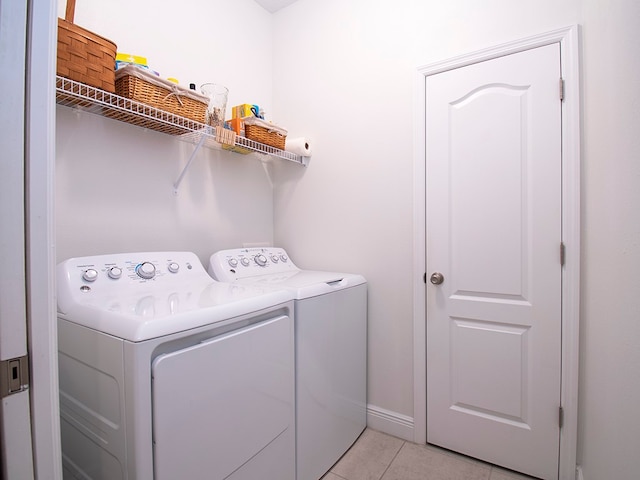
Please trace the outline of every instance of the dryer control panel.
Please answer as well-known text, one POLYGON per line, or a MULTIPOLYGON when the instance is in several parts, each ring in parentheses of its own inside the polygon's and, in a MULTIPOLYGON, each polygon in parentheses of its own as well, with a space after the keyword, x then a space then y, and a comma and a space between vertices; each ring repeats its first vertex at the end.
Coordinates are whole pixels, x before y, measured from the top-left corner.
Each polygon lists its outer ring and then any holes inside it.
POLYGON ((254 277, 262 275, 295 272, 300 271, 293 263, 283 248, 273 247, 257 247, 253 248, 232 249, 219 251, 211 255, 208 270, 210 275, 216 280, 229 282, 243 278, 254 277))
POLYGON ((104 289, 123 289, 130 288, 132 283, 137 284, 151 282, 163 284, 171 284, 177 281, 183 282, 190 279, 204 279, 205 270, 196 255, 190 252, 145 252, 141 253, 132 253, 105 255, 72 258, 58 264, 58 276, 62 279, 79 287, 83 285, 91 289, 95 288, 104 289))

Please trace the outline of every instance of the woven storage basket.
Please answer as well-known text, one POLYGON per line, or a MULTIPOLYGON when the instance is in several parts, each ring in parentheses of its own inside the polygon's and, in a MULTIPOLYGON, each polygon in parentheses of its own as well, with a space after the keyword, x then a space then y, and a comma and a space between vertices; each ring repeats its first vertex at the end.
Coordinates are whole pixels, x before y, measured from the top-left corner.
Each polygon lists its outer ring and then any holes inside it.
POLYGON ((75 0, 67 0, 66 13, 65 19, 58 18, 57 63, 57 75, 111 92, 115 91, 114 78, 115 59, 117 47, 113 42, 74 24, 73 20, 75 7, 75 0))
POLYGON ((192 90, 186 89, 133 65, 129 65, 116 70, 115 94, 153 107, 200 123, 204 123, 208 101, 207 97, 192 90))
POLYGON ((246 138, 271 146, 278 149, 284 150, 287 133, 287 130, 255 117, 249 117, 244 120, 245 134, 246 138))

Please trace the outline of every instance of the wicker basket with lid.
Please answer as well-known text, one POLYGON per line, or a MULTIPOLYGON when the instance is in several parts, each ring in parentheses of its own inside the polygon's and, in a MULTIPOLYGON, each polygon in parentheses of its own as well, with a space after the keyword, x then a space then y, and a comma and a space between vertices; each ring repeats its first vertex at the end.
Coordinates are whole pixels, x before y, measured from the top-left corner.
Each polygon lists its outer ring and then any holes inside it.
POLYGON ((248 117, 244 119, 244 123, 246 138, 259 142, 278 149, 284 150, 287 133, 287 130, 256 117, 248 117))
POLYGON ((189 90, 153 74, 146 70, 133 65, 128 65, 117 69, 115 76, 115 94, 139 102, 169 113, 180 116, 199 123, 204 123, 207 106, 208 98, 193 90, 189 90))

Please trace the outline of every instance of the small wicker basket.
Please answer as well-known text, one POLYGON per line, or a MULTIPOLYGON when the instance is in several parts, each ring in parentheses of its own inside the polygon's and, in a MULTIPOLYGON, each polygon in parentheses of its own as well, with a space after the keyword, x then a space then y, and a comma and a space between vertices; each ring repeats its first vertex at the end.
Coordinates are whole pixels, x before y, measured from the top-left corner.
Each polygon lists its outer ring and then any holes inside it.
POLYGON ((165 80, 141 68, 132 65, 128 65, 116 70, 115 93, 118 95, 182 117, 201 123, 205 121, 208 97, 165 80))
POLYGON ((264 121, 256 117, 248 117, 244 119, 245 134, 246 138, 256 141, 263 144, 271 146, 278 149, 284 150, 287 133, 286 129, 277 126, 264 121))
POLYGON ((75 0, 67 0, 65 19, 58 18, 57 63, 57 75, 111 92, 115 92, 114 72, 117 47, 113 42, 100 36, 73 23, 75 7, 75 0))

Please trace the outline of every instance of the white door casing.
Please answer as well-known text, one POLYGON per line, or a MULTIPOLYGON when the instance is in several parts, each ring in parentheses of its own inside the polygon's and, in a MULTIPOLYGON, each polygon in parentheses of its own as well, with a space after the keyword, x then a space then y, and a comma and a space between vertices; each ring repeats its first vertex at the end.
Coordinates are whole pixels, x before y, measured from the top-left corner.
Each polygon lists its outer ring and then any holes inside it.
MULTIPOLYGON (((561 395, 556 403, 561 403, 565 411, 565 421, 560 438, 560 479, 574 478, 577 425, 577 360, 579 285, 579 118, 577 67, 577 27, 572 27, 421 68, 416 85, 417 98, 416 105, 421 105, 416 114, 416 163, 415 263, 414 370, 415 391, 414 400, 414 424, 415 442, 425 442, 427 437, 426 418, 426 346, 425 301, 435 303, 437 293, 432 295, 430 284, 428 301, 422 276, 425 272, 425 199, 430 193, 425 192, 425 182, 429 182, 430 172, 425 178, 425 103, 424 90, 427 78, 451 70, 534 48, 555 44, 561 51, 560 65, 566 86, 562 112, 562 172, 555 189, 562 187, 562 218, 558 221, 562 229, 562 239, 567 248, 566 262, 562 270, 562 278, 556 280, 561 285, 564 296, 562 307, 562 374, 561 395)), ((469 349, 475 347, 477 337, 505 337, 513 350, 511 355, 506 348, 492 351, 486 358, 491 358, 498 364, 520 349, 523 336, 518 333, 536 331, 522 326, 508 327, 504 317, 491 326, 500 325, 504 333, 490 336, 491 328, 476 328, 479 324, 457 320, 455 331, 458 347, 470 341, 454 365, 460 375, 472 375, 486 369, 490 362, 480 365, 471 361, 473 357, 469 349)), ((473 249, 466 249, 458 245, 456 249, 480 267, 477 272, 465 272, 464 283, 445 273, 445 284, 432 288, 443 290, 452 286, 448 280, 458 283, 454 287, 469 292, 479 285, 488 290, 514 285, 514 280, 501 284, 494 267, 486 278, 482 272, 488 269, 486 261, 491 255, 476 257, 473 249)), ((489 405, 499 400, 490 390, 482 389, 475 392, 463 388, 453 393, 460 404, 475 403, 486 417, 491 417, 489 405)), ((509 396, 500 399, 502 403, 492 405, 494 409, 504 409, 512 418, 501 418, 503 423, 516 422, 520 413, 515 406, 523 392, 512 389, 509 396)), ((501 205, 500 198, 505 199, 506 191, 484 203, 485 208, 492 203, 508 214, 514 214, 513 201, 501 205)), ((492 88, 494 94, 501 92, 505 98, 515 99, 523 92, 516 88, 509 89, 497 82, 492 88)), ((458 316, 467 315, 468 298, 457 298, 458 316)), ((485 242, 484 248, 492 248, 492 236, 480 230, 476 240, 485 242)), ((519 301, 516 297, 502 300, 509 312, 519 301)), ((473 176, 457 183, 457 187, 473 188, 473 176)), ((504 374, 518 380, 522 371, 506 368, 504 374)), ((500 233, 506 237, 520 234, 518 229, 508 228, 500 233)), ((517 258, 517 250, 500 252, 505 257, 517 258)), ((465 100, 472 104, 471 97, 477 100, 480 96, 477 91, 465 100)), ((559 243, 552 255, 559 261, 559 243)), ((509 111, 509 104, 520 103, 506 101, 503 106, 509 111)), ((465 207, 473 209, 479 206, 471 203, 465 207)), ((467 224, 475 223, 475 218, 468 218, 467 224)), ((448 198, 438 198, 445 206, 448 198)), ((557 408, 552 419, 557 423, 557 408)), ((483 303, 483 308, 487 308, 492 301, 483 303)), ((460 411, 469 406, 458 405, 460 411)), ((458 235, 464 231, 456 226, 458 235)), ((462 210, 457 205, 458 216, 462 210)), ((511 170, 512 176, 519 173, 511 170)), ((499 376, 494 382, 501 382, 499 376)))
POLYGON ((31 352, 31 394, 32 424, 35 474, 38 480, 56 480, 62 477, 59 411, 57 334, 55 284, 55 182, 55 132, 56 116, 54 75, 56 70, 57 4, 48 0, 29 0, 28 35, 27 104, 27 170, 26 174, 27 236, 27 277, 29 324, 29 348, 31 352))
POLYGON ((429 76, 426 83, 427 272, 442 272, 445 283, 427 286, 427 442, 548 480, 557 478, 558 443, 559 437, 561 306, 561 147, 559 80, 561 76, 559 44, 552 44, 429 76))

